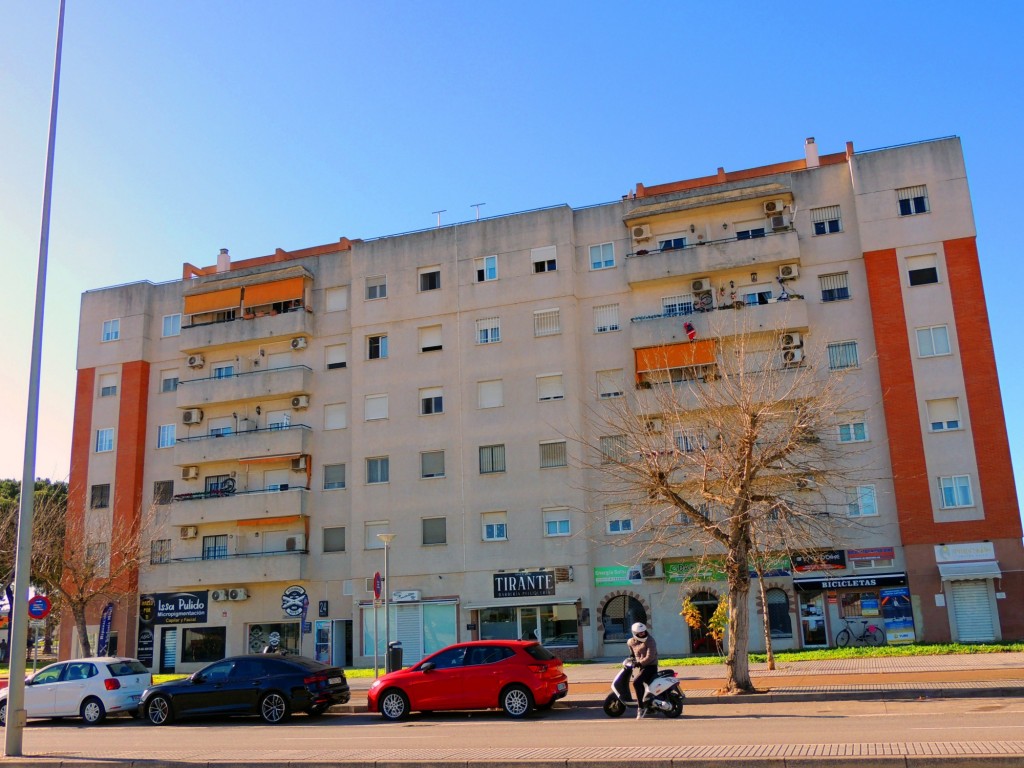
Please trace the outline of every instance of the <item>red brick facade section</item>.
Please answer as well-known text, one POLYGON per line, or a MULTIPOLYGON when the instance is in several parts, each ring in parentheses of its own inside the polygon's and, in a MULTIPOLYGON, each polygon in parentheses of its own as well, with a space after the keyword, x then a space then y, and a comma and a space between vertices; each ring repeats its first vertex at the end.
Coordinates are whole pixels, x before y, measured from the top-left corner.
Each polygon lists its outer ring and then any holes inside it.
MULTIPOLYGON (((143 473, 147 440, 147 419, 150 365, 143 360, 123 364, 121 374, 121 397, 118 428, 116 440, 117 462, 115 473, 113 505, 113 520, 114 530, 121 530, 132 525, 141 515, 143 473)), ((128 586, 134 590, 137 586, 138 573, 133 573, 128 586)))

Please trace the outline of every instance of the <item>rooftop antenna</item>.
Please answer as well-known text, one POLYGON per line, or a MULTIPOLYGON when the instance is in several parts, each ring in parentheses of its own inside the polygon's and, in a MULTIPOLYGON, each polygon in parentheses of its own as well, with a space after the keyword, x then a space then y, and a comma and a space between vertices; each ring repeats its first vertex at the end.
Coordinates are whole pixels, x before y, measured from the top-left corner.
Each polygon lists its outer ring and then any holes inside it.
POLYGON ((438 229, 441 225, 441 213, 446 212, 446 209, 442 209, 437 211, 431 212, 437 216, 437 225, 438 229))
POLYGON ((485 203, 478 203, 474 204, 470 204, 472 205, 469 207, 474 207, 476 210, 476 220, 478 221, 480 217, 480 210, 479 210, 481 206, 487 204, 485 203))

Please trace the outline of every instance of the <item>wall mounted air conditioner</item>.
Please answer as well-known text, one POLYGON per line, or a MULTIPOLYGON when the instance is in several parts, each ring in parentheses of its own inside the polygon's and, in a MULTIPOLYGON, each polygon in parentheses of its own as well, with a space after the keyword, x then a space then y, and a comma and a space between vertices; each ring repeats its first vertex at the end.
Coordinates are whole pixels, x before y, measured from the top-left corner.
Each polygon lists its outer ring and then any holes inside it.
POLYGON ((651 228, 649 224, 640 224, 632 226, 632 237, 638 241, 645 241, 651 239, 651 228))
POLYGON ((706 277, 702 277, 694 280, 691 283, 691 291, 695 292, 706 291, 711 289, 710 279, 706 277))
POLYGON ((664 573, 663 566, 661 561, 656 560, 654 561, 646 561, 641 564, 641 569, 642 577, 647 580, 664 578, 664 573))
POLYGON ((298 350, 305 349, 307 345, 307 339, 304 337, 296 337, 291 340, 290 345, 292 350, 298 350))
POLYGON ((654 418, 645 422, 645 431, 652 433, 661 433, 663 430, 663 422, 661 418, 654 418))
POLYGON ((202 368, 206 362, 202 354, 194 354, 187 357, 187 365, 192 368, 202 368))
POLYGON ((219 602, 224 601, 228 599, 228 590, 220 589, 215 589, 210 592, 210 596, 212 601, 219 602))
POLYGON ((291 467, 292 471, 304 471, 307 467, 307 459, 305 455, 292 459, 291 463, 291 467))
POLYGON ((788 229, 790 225, 788 216, 784 214, 778 214, 770 216, 770 225, 773 231, 780 231, 788 229))
POLYGON ((227 590, 228 594, 228 599, 232 601, 241 601, 246 600, 250 597, 247 589, 239 587, 227 590))
POLYGON ((294 535, 285 539, 285 547, 286 551, 299 551, 305 549, 305 537, 302 535, 294 535))
POLYGON ((784 280, 791 279, 798 277, 799 273, 798 264, 785 264, 779 266, 778 273, 780 278, 784 280))
POLYGON ((194 408, 183 411, 182 420, 184 424, 198 424, 203 420, 204 414, 203 410, 198 408, 194 408))
POLYGON ((763 209, 766 214, 774 214, 783 213, 785 206, 785 202, 780 199, 776 200, 765 201, 763 204, 763 209))
POLYGON ((198 478, 199 474, 199 470, 198 466, 192 465, 182 467, 181 476, 182 480, 193 480, 198 478))
POLYGON ((299 395, 292 398, 291 403, 291 407, 294 409, 304 409, 309 407, 310 399, 308 395, 299 395))
POLYGON ((184 540, 197 538, 198 530, 196 526, 181 526, 179 532, 179 538, 184 540))
POLYGON ((803 341, 800 333, 796 332, 788 332, 782 335, 782 348, 787 349, 802 347, 803 341))
POLYGON ((800 364, 803 360, 804 354, 802 350, 797 348, 783 350, 782 356, 783 364, 789 366, 800 364))

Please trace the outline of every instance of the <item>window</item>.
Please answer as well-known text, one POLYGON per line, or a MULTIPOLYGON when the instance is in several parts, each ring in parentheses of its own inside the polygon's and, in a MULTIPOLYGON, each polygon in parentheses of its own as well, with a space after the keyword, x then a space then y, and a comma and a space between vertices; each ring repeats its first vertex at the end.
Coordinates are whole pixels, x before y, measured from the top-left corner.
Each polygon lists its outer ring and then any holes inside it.
POLYGON ((212 378, 219 379, 230 378, 234 376, 234 363, 220 363, 218 364, 214 364, 212 368, 212 378))
POLYGON ((439 266, 420 268, 418 273, 419 281, 419 291, 423 292, 439 290, 441 286, 441 274, 439 266))
POLYGON ((589 247, 591 269, 595 270, 611 268, 615 266, 614 244, 610 242, 591 246, 589 247))
POLYGON ((94 509, 105 508, 109 508, 110 498, 110 484, 99 484, 91 486, 90 503, 90 508, 94 509))
POLYGON ((496 280, 498 275, 497 262, 497 255, 492 255, 475 259, 476 281, 481 282, 496 280))
POLYGON ((106 428, 96 430, 95 452, 108 452, 113 450, 114 428, 106 428))
POLYGON ((919 353, 920 357, 942 356, 951 354, 947 325, 916 329, 919 353))
POLYGON ((173 447, 175 443, 176 424, 167 424, 158 426, 158 437, 157 448, 166 448, 173 447))
POLYGON ((181 313, 164 316, 162 326, 162 337, 171 337, 180 335, 181 323, 181 313))
POLYGON ((855 517, 877 516, 878 512, 876 502, 875 486, 871 485, 858 486, 850 491, 847 506, 848 516, 855 517))
POLYGON ((179 376, 177 370, 169 371, 171 370, 161 372, 161 392, 164 393, 176 391, 179 381, 179 376))
POLYGON ((95 571, 100 575, 107 575, 109 572, 109 546, 107 542, 94 542, 87 544, 87 561, 95 567, 95 571))
MULTIPOLYGON (((378 534, 389 533, 389 522, 366 522, 364 529, 364 549, 384 549, 386 544, 378 538, 378 534)), ((371 578, 366 581, 372 582, 371 578)))
POLYGON ((859 365, 857 342, 853 341, 833 343, 827 345, 829 365, 829 370, 839 370, 858 367, 859 365))
POLYGON ((604 399, 622 397, 624 393, 623 380, 623 369, 614 369, 612 370, 597 371, 597 389, 599 398, 604 399))
POLYGON ((338 489, 344 489, 346 486, 346 464, 334 464, 324 465, 323 490, 338 489))
POLYGON ((328 404, 324 406, 324 430, 334 430, 347 428, 347 404, 343 403, 328 404))
POLYGON ((501 379, 496 380, 488 380, 478 382, 478 407, 482 409, 500 407, 503 405, 503 383, 501 379))
POLYGON ((446 518, 442 517, 422 518, 422 542, 424 546, 429 546, 444 545, 447 543, 446 536, 446 518))
POLYGON ((228 534, 221 534, 217 535, 203 536, 202 555, 202 559, 205 560, 226 558, 228 553, 228 534))
POLYGON ((674 444, 677 450, 682 453, 693 453, 707 450, 709 446, 705 433, 701 430, 679 430, 674 433, 674 444))
POLYGON ((549 441, 540 443, 540 468, 544 468, 563 467, 567 466, 567 458, 566 441, 549 441))
POLYGON ((425 479, 434 478, 441 478, 445 477, 445 469, 444 450, 440 451, 429 451, 420 453, 421 463, 421 478, 425 479))
POLYGON ((694 298, 692 294, 683 294, 662 298, 662 314, 668 317, 672 317, 692 314, 694 310, 694 298))
POLYGON ((838 435, 840 443, 862 442, 868 440, 868 435, 866 422, 861 419, 855 419, 847 422, 838 424, 838 435))
POLYGON ((633 525, 628 506, 611 505, 605 507, 606 527, 606 533, 613 535, 621 535, 634 532, 633 525))
POLYGON ((211 436, 224 436, 232 434, 234 430, 235 420, 230 416, 209 420, 208 434, 211 436))
POLYGON ((227 627, 209 627, 199 628, 183 627, 181 636, 182 662, 187 663, 214 662, 226 657, 226 643, 227 627))
POLYGON ((915 256, 907 258, 906 262, 908 273, 908 281, 910 286, 917 286, 930 284, 934 284, 939 282, 937 262, 935 255, 925 255, 923 256, 915 256))
POLYGON ((381 457, 372 457, 366 459, 366 480, 367 484, 380 484, 389 482, 389 457, 385 456, 381 457))
POLYGON ((624 462, 626 455, 626 443, 625 436, 621 435, 616 435, 612 436, 604 436, 599 438, 599 448, 601 455, 601 463, 624 462))
POLYGON ((927 192, 925 184, 917 186, 896 189, 896 193, 899 207, 899 216, 905 216, 926 213, 929 211, 927 192))
POLYGON ((387 294, 386 276, 382 275, 376 276, 368 276, 365 280, 366 300, 373 300, 386 298, 387 294))
POLYGON ((385 333, 384 334, 371 335, 367 337, 367 359, 373 360, 376 359, 386 359, 388 356, 388 337, 385 333))
POLYGON ((366 421, 388 419, 388 394, 376 394, 365 396, 364 413, 364 417, 366 421))
POLYGON ((151 545, 150 564, 163 564, 170 562, 171 546, 171 539, 160 539, 151 541, 151 545))
POLYGON ((749 221, 735 224, 736 236, 737 240, 745 240, 755 238, 765 237, 766 233, 766 229, 763 222, 759 221, 749 221))
POLYGON ((494 445, 487 445, 479 447, 479 470, 480 474, 502 473, 506 471, 505 450, 505 444, 496 444, 494 445))
POLYGON ((735 292, 740 295, 741 299, 746 306, 751 306, 766 305, 771 303, 772 295, 772 290, 757 290, 752 287, 747 287, 737 288, 735 292))
POLYGON ((333 287, 325 289, 325 311, 330 312, 348 310, 348 286, 341 286, 339 287, 333 287))
POLYGON ((507 512, 490 512, 481 514, 482 528, 482 537, 484 541, 505 541, 508 539, 507 532, 507 512))
POLYGON ((792 637, 792 622, 789 607, 789 599, 787 593, 781 588, 771 588, 766 591, 766 601, 770 634, 772 638, 792 637))
POLYGON ((813 228, 814 235, 823 235, 841 232, 842 227, 840 206, 836 205, 810 209, 811 220, 813 228))
POLYGON ((157 505, 164 505, 169 504, 173 501, 174 483, 172 480, 153 481, 153 503, 157 505))
POLYGON ((499 343, 501 339, 500 326, 500 319, 496 317, 491 318, 481 319, 476 321, 476 338, 478 344, 499 343))
POLYGON ((328 345, 325 349, 325 361, 327 370, 333 370, 347 367, 347 344, 337 344, 333 345, 328 345))
MULTIPOLYGON (((220 493, 225 484, 230 482, 232 479, 230 474, 221 474, 219 475, 210 475, 205 477, 205 491, 210 494, 215 494, 220 493)), ((268 483, 267 490, 278 490, 277 484, 272 488, 268 486, 272 485, 268 483)))
POLYGON ((594 308, 594 324, 595 333, 605 333, 620 330, 619 313, 619 304, 599 305, 594 308))
POLYGON ((540 248, 531 249, 531 260, 533 265, 534 273, 551 272, 557 270, 556 251, 556 246, 553 245, 540 248))
POLYGON ((538 401, 547 401, 560 400, 564 399, 564 387, 562 378, 562 374, 551 374, 547 375, 542 375, 537 377, 538 401))
POLYGON ((564 507, 552 508, 542 510, 545 537, 565 536, 569 536, 571 532, 569 509, 564 507))
POLYGON ((560 310, 556 308, 554 309, 540 310, 534 312, 534 333, 536 337, 555 335, 560 333, 560 310))
POLYGON ((425 352, 438 351, 442 350, 442 325, 435 325, 418 328, 419 348, 421 352, 425 352))
POLYGON ((419 393, 420 403, 420 415, 430 415, 443 413, 443 391, 441 387, 428 388, 420 389, 419 393))
POLYGON ((323 527, 323 553, 336 552, 346 552, 346 528, 343 526, 323 527))
POLYGON ((850 299, 850 293, 848 285, 848 272, 839 273, 819 276, 819 285, 821 292, 821 298, 822 302, 829 302, 850 299))
POLYGON ((118 377, 116 373, 106 373, 99 376, 99 397, 106 397, 115 396, 117 392, 118 377))
POLYGON ((973 501, 969 476, 965 475, 939 477, 939 487, 941 499, 941 505, 943 509, 973 506, 973 501))
POLYGON ((930 430, 934 432, 954 430, 960 429, 960 414, 957 398, 943 398, 939 399, 926 401, 929 425, 930 430))
POLYGON ((111 319, 103 322, 102 331, 102 342, 108 342, 120 339, 119 338, 119 319, 111 319))

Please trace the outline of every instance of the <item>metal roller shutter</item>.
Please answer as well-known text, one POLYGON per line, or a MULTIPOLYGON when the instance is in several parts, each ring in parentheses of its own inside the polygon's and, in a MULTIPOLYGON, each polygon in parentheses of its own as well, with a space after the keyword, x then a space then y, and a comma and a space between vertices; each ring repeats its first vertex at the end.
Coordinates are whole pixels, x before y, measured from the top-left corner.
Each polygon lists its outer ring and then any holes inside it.
POLYGON ((957 641, 962 642, 984 642, 996 640, 988 594, 989 590, 988 581, 976 580, 951 582, 953 609, 957 627, 957 641))

